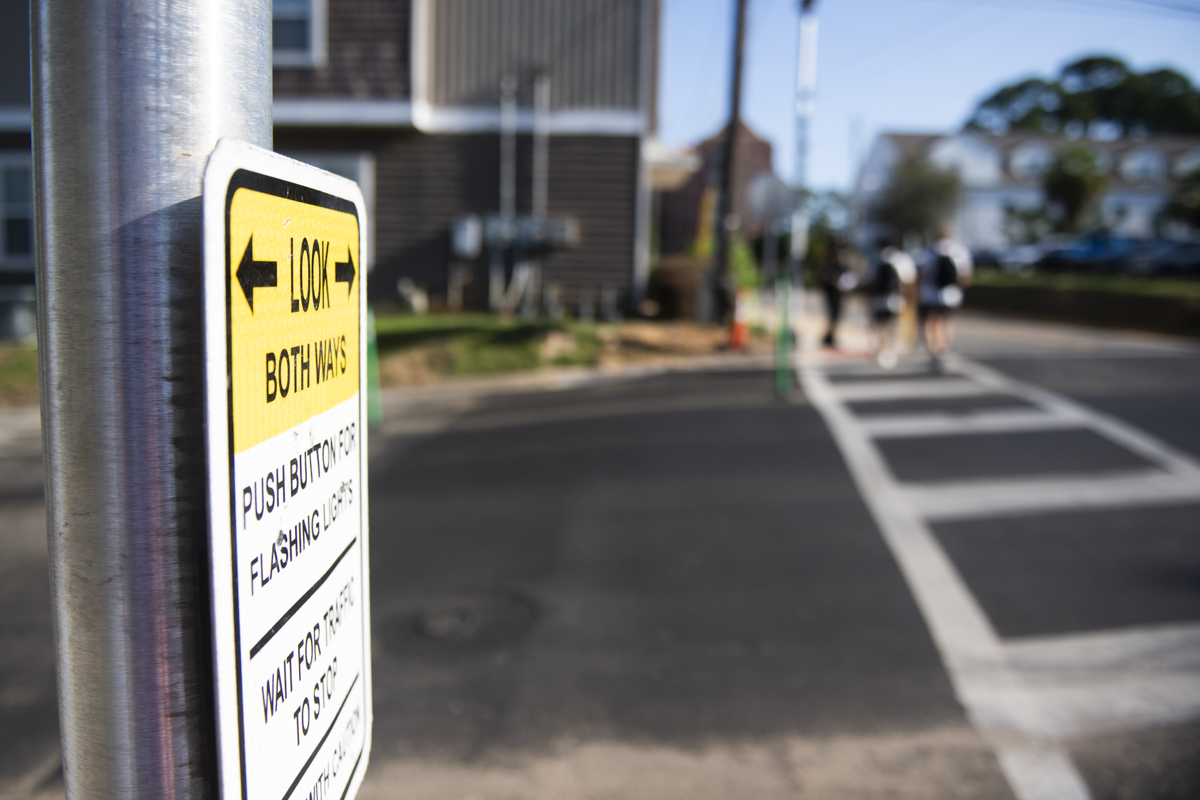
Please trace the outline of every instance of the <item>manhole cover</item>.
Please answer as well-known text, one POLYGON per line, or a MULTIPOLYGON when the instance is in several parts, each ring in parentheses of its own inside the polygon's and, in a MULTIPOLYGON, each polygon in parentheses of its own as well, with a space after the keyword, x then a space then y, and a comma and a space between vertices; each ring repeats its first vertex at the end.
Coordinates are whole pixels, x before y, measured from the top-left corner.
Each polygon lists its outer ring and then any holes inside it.
POLYGON ((481 602, 465 600, 430 609, 418 614, 415 620, 416 633, 435 640, 466 641, 476 637, 484 624, 486 613, 481 602))
POLYGON ((382 630, 385 648, 395 654, 411 653, 414 648, 424 650, 434 643, 442 650, 467 651, 496 649, 515 643, 525 636, 537 620, 538 608, 532 599, 520 593, 500 591, 465 594, 423 601, 415 611, 395 615, 386 620, 382 630))

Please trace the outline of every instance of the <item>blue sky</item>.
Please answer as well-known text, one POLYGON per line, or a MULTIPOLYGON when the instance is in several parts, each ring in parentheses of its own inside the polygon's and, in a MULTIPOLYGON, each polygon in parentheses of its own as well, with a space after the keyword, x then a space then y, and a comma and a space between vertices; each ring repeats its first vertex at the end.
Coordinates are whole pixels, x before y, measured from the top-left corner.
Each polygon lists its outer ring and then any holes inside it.
MULTIPOLYGON (((1119 56, 1140 70, 1167 64, 1200 81, 1200 0, 817 0, 820 28, 818 54, 818 100, 812 127, 808 173, 813 187, 848 188, 857 158, 879 131, 944 131, 959 127, 979 100, 1013 79, 1038 74, 1052 77, 1062 65, 1085 54, 1104 53, 1119 56)), ((692 144, 717 130, 727 115, 733 0, 664 0, 660 97, 660 137, 670 145, 692 144)), ((794 143, 792 109, 797 40, 797 0, 749 0, 743 112, 748 125, 774 143, 776 172, 791 179, 794 143)))

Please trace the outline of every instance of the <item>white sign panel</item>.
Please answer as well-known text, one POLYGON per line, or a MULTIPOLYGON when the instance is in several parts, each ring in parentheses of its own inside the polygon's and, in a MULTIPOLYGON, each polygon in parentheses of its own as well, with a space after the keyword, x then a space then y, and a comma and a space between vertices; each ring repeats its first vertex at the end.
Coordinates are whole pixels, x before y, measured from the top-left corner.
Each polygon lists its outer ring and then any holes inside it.
POLYGON ((204 281, 211 577, 220 784, 224 800, 352 799, 367 767, 372 725, 368 565, 365 329, 366 309, 361 267, 365 260, 367 223, 362 195, 355 183, 239 141, 221 140, 208 162, 204 182, 204 281))

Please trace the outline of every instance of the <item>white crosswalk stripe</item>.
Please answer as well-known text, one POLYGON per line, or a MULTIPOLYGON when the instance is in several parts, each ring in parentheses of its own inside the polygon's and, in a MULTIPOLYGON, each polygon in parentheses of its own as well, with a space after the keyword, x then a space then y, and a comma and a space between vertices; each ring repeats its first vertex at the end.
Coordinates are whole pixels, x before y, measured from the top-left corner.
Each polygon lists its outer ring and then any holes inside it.
POLYGON ((1019 673, 1043 709, 1053 736, 1066 738, 1174 723, 1183 723, 1200 718, 1200 625, 1191 624, 1047 637, 1037 637, 1005 642, 1003 651, 1010 666, 1019 673))
POLYGON ((899 399, 946 398, 995 394, 994 390, 969 380, 940 378, 938 379, 920 379, 855 383, 837 385, 835 391, 838 398, 844 402, 890 401, 899 399))
POLYGON ((1130 425, 1051 392, 1022 383, 966 359, 952 359, 942 377, 869 380, 833 384, 819 368, 801 363, 797 369, 808 399, 824 417, 859 488, 923 613, 958 695, 976 729, 992 743, 1009 783, 1019 800, 1091 797, 1062 743, 1075 737, 1200 719, 1200 625, 1002 641, 930 528, 931 522, 1094 508, 1116 508, 1200 501, 1200 463, 1130 425), (1004 433, 1070 428, 1090 430, 1145 458, 1154 467, 1105 474, 1032 476, 901 484, 893 475, 874 440, 880 439, 1004 433), (960 397, 1003 395, 1024 401, 1028 408, 983 410, 961 415, 941 413, 857 417, 846 404, 897 399, 960 397))
POLYGON ((906 500, 926 519, 932 521, 957 520, 1043 512, 1126 507, 1200 501, 1200 482, 1155 468, 1088 477, 1045 476, 948 482, 935 484, 906 484, 901 490, 906 500))
POLYGON ((962 415, 942 413, 931 413, 896 415, 877 415, 861 419, 860 423, 869 436, 875 438, 901 438, 1031 431, 1077 428, 1081 423, 1076 419, 1049 414, 1041 410, 1016 408, 988 410, 962 415))

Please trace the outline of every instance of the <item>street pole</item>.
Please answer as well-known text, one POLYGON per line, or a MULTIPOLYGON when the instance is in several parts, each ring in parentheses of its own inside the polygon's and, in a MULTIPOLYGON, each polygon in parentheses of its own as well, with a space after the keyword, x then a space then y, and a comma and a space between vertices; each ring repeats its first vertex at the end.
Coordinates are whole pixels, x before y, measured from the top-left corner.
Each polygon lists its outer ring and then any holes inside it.
POLYGON ((721 179, 714 230, 717 237, 711 283, 711 289, 714 299, 713 308, 715 320, 719 325, 732 309, 734 302, 729 274, 730 238, 731 228, 737 228, 737 221, 733 213, 733 198, 736 188, 735 183, 738 130, 740 126, 740 113, 746 9, 747 0, 736 0, 736 17, 731 78, 729 119, 721 154, 721 179))
POLYGON ((796 205, 792 215, 789 267, 793 282, 798 282, 806 253, 809 225, 809 215, 807 205, 807 167, 809 124, 815 103, 816 68, 817 60, 817 19, 815 11, 815 0, 800 0, 799 44, 795 108, 796 120, 796 158, 794 170, 794 178, 796 193, 796 205))
POLYGON ((516 174, 517 82, 515 76, 507 75, 501 79, 500 124, 500 181, 499 210, 500 224, 504 227, 506 244, 502 247, 497 241, 489 242, 489 309, 493 312, 506 311, 505 256, 512 246, 511 239, 515 223, 516 207, 516 174))
POLYGON ((549 144, 550 77, 543 73, 536 77, 534 84, 533 151, 532 178, 532 216, 544 219, 548 216, 549 144))
POLYGON ((69 798, 216 798, 215 746, 208 579, 201 287, 201 184, 207 158, 221 136, 271 147, 271 3, 262 0, 33 0, 31 11, 33 130, 36 188, 40 387, 50 567, 65 785, 69 798))

